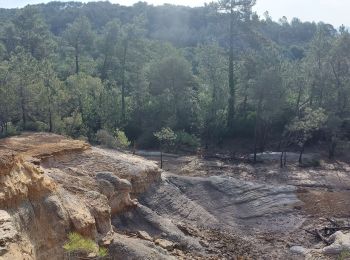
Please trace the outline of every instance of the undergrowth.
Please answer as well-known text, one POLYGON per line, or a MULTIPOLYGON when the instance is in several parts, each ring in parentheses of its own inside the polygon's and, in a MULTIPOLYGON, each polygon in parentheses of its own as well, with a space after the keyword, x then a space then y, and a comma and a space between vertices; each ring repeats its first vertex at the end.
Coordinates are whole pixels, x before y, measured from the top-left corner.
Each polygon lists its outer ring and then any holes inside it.
POLYGON ((77 233, 73 232, 68 235, 68 241, 64 244, 63 248, 67 251, 70 252, 76 252, 78 251, 83 252, 87 254, 94 253, 98 256, 101 257, 105 257, 109 254, 107 249, 103 247, 99 247, 93 240, 86 238, 85 238, 81 235, 77 233))

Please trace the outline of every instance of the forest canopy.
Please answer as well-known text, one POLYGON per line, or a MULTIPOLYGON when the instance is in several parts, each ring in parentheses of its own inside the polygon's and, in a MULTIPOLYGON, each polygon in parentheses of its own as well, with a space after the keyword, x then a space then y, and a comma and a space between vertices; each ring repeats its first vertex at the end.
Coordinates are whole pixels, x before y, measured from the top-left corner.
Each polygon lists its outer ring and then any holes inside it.
POLYGON ((329 157, 334 156, 337 144, 349 137, 350 57, 350 34, 344 27, 334 28, 331 24, 303 22, 296 18, 289 21, 285 18, 274 22, 267 12, 262 18, 252 12, 253 0, 234 1, 222 0, 194 8, 173 5, 153 6, 143 2, 128 7, 106 2, 85 3, 73 2, 55 2, 30 6, 20 9, 0 9, 0 135, 5 136, 24 131, 48 131, 71 136, 75 138, 86 138, 91 142, 100 142, 97 133, 123 131, 129 139, 139 147, 150 148, 159 144, 154 133, 169 127, 176 137, 177 146, 219 145, 232 138, 246 138, 255 140, 252 151, 264 151, 271 142, 278 142, 281 150, 293 145, 302 149, 311 141, 324 141, 328 146, 329 157))

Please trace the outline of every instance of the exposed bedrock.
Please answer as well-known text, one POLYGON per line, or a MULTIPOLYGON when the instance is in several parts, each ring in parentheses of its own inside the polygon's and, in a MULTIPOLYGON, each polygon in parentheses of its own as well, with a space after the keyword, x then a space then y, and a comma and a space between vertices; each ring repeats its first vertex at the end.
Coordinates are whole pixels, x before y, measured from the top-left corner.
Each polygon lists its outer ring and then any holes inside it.
POLYGON ((126 211, 137 204, 136 200, 131 199, 130 195, 135 196, 144 191, 153 183, 160 179, 160 170, 155 164, 134 156, 115 151, 109 151, 97 148, 92 148, 84 142, 72 140, 57 135, 40 133, 42 134, 26 134, 0 141, 0 204, 1 208, 0 215, 0 259, 63 259, 64 252, 62 247, 67 238, 68 232, 77 232, 96 240, 114 232, 110 221, 113 215, 126 211))

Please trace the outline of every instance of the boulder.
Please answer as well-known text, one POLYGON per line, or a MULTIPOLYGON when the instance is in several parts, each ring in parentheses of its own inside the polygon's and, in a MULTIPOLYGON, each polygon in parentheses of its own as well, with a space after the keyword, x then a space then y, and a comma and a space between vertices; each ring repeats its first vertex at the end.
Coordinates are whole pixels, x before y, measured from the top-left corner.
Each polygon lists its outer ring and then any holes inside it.
POLYGON ((137 234, 139 238, 150 241, 153 241, 152 237, 145 231, 138 231, 137 234))
POLYGON ((308 252, 309 250, 301 246, 292 246, 290 249, 291 252, 295 254, 303 255, 305 256, 308 252))
POLYGON ((100 172, 96 174, 96 178, 99 185, 99 189, 101 193, 105 195, 108 199, 111 210, 111 214, 114 215, 124 211, 127 207, 133 207, 137 205, 137 201, 130 198, 130 193, 132 189, 132 185, 128 180, 117 177, 114 173, 110 172, 100 172))
POLYGON ((163 248, 169 251, 171 251, 174 247, 174 243, 170 241, 163 239, 156 239, 155 242, 156 245, 158 245, 163 248))
POLYGON ((331 255, 335 255, 345 251, 350 251, 350 233, 345 234, 340 231, 338 231, 331 236, 330 236, 329 240, 334 243, 328 246, 323 248, 322 251, 324 254, 331 255))

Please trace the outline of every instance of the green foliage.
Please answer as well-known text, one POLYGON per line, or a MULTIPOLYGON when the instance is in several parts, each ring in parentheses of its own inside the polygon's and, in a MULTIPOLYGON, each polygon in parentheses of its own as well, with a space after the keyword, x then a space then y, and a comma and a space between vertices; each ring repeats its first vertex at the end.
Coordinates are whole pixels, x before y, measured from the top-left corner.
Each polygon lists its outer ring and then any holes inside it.
POLYGON ((27 122, 26 130, 30 131, 34 131, 43 132, 48 131, 48 129, 49 129, 47 124, 43 122, 38 121, 32 122, 34 121, 31 121, 27 122))
POLYGON ((297 145, 301 147, 304 146, 307 141, 312 137, 313 133, 320 129, 327 121, 327 116, 324 110, 320 108, 313 110, 310 108, 306 108, 303 117, 299 118, 295 118, 291 123, 291 124, 287 126, 287 131, 291 132, 294 136, 294 140, 297 145))
POLYGON ((68 252, 81 251, 88 253, 98 253, 99 249, 98 245, 92 240, 87 238, 85 238, 81 235, 77 233, 70 233, 68 236, 68 241, 64 244, 63 248, 68 252))
POLYGON ((99 247, 98 256, 101 257, 107 257, 108 255, 108 249, 103 247, 99 247))
POLYGON ((167 127, 166 127, 164 128, 163 128, 159 131, 154 133, 154 135, 160 143, 162 147, 163 145, 168 149, 169 149, 174 146, 177 136, 171 128, 167 127))
POLYGON ((129 147, 131 143, 126 136, 124 132, 118 129, 117 129, 114 134, 116 142, 117 142, 118 147, 123 148, 127 148, 129 147))
POLYGON ((81 235, 77 233, 73 232, 74 233, 69 233, 68 237, 68 241, 64 244, 63 248, 68 252, 82 252, 86 254, 93 253, 100 257, 104 257, 108 256, 108 251, 107 249, 103 247, 99 247, 93 240, 86 238, 81 235))
POLYGON ((0 138, 3 138, 16 135, 19 133, 18 129, 11 123, 7 123, 6 125, 2 126, 2 131, 0 131, 0 138))
POLYGON ((188 148, 194 151, 200 146, 200 139, 197 137, 186 132, 182 131, 179 131, 175 133, 176 138, 175 141, 175 145, 179 148, 181 147, 188 148))
POLYGON ((129 147, 131 143, 126 136, 124 132, 118 129, 114 132, 114 135, 110 134, 108 131, 104 130, 99 130, 96 134, 96 138, 97 140, 100 144, 109 148, 115 149, 120 148, 124 148, 124 149, 129 147))
POLYGON ((98 131, 96 134, 96 138, 98 142, 102 145, 112 149, 116 149, 118 147, 117 142, 113 135, 108 132, 109 131, 103 130, 98 130, 98 131))
POLYGON ((85 128, 84 127, 81 113, 74 111, 72 115, 72 116, 64 118, 63 121, 63 133, 75 138, 76 138, 82 135, 86 134, 85 128))
POLYGON ((237 2, 224 0, 201 7, 195 8, 168 5, 156 6, 139 3, 127 8, 106 2, 84 4, 75 2, 65 3, 56 2, 12 10, 0 9, 0 135, 5 136, 21 130, 49 131, 99 142, 104 145, 115 148, 124 148, 130 145, 126 135, 140 147, 154 148, 158 141, 168 148, 185 146, 194 148, 201 144, 218 144, 231 137, 255 137, 255 150, 262 150, 271 139, 278 139, 285 129, 297 145, 304 146, 319 131, 326 140, 331 158, 337 145, 348 138, 346 122, 350 115, 349 99, 350 95, 350 34, 343 28, 337 32, 330 24, 303 23, 299 19, 274 21, 267 13, 262 19, 250 12, 255 1, 247 0, 237 2))
POLYGON ((173 131, 173 130, 168 127, 164 128, 163 128, 159 131, 154 133, 154 136, 161 142, 169 142, 171 143, 175 141, 176 139, 176 135, 173 131))

